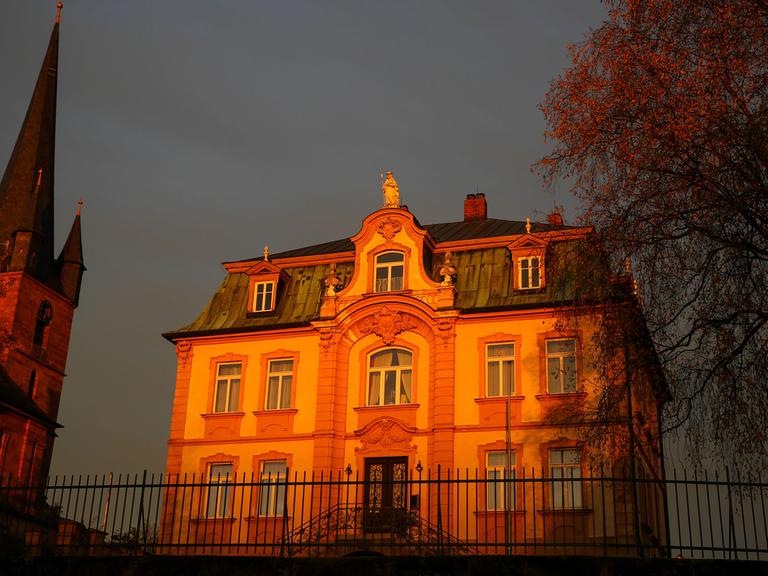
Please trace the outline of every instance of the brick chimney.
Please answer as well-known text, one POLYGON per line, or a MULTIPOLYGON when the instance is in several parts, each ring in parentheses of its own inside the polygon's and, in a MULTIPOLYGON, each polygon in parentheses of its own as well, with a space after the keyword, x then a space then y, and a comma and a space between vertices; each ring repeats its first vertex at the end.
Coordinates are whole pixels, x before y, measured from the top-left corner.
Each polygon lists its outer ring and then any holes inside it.
POLYGON ((558 226, 564 226, 564 221, 561 210, 561 207, 556 207, 553 211, 547 215, 547 223, 558 226))
POLYGON ((468 221, 485 220, 487 217, 487 203, 484 193, 477 193, 475 194, 467 194, 464 203, 464 222, 468 221))

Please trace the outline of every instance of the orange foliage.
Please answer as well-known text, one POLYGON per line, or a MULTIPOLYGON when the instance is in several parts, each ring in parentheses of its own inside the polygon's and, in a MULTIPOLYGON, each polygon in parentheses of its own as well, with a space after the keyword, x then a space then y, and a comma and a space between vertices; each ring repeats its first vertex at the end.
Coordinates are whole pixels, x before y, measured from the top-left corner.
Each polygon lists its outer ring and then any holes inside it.
POLYGON ((545 178, 572 177, 574 193, 584 202, 586 218, 619 263, 630 255, 655 344, 659 349, 676 402, 667 417, 670 428, 685 428, 701 451, 710 454, 715 443, 729 457, 748 456, 767 463, 768 387, 764 376, 768 369, 768 172, 768 2, 753 0, 609 0, 607 20, 581 43, 570 47, 572 63, 552 84, 543 107, 554 151, 535 166, 545 178))

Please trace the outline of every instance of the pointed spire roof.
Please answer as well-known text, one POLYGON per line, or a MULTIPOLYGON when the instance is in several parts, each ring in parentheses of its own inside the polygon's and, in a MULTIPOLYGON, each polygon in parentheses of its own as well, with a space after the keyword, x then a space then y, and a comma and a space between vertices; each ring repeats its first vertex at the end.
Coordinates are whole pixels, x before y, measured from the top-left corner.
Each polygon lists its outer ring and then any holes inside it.
POLYGON ((77 212, 68 236, 60 254, 57 260, 61 263, 72 263, 80 265, 85 269, 83 258, 83 253, 81 237, 81 213, 82 199, 78 204, 77 212))
POLYGON ((54 166, 59 28, 58 18, 53 28, 46 53, 26 115, 0 185, 0 251, 6 246, 11 246, 15 231, 30 231, 40 236, 40 247, 32 274, 40 280, 46 282, 51 278, 54 268, 54 195, 54 166))

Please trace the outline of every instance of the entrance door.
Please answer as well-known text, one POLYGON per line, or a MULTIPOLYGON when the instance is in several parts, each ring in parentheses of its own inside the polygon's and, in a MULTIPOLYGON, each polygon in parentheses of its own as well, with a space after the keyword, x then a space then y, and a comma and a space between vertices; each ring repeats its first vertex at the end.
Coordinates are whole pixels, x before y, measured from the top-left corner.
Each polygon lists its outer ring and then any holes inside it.
POLYGON ((389 458, 370 458, 365 460, 365 483, 363 524, 366 532, 399 532, 405 529, 407 522, 407 457, 391 457, 389 458))

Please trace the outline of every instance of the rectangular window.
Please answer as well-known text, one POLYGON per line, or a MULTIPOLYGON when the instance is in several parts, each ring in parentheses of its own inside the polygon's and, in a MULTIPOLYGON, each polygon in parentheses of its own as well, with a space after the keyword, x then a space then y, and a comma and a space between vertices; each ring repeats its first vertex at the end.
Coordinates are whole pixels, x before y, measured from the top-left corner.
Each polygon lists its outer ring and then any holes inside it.
POLYGON ((486 361, 487 397, 494 397, 511 395, 515 395, 514 366, 514 343, 501 343, 497 344, 489 344, 486 348, 486 361))
POLYGON ((256 282, 254 288, 254 296, 253 311, 258 312, 271 311, 274 307, 274 282, 270 281, 271 282, 256 282))
POLYGON ((533 289, 541 287, 540 258, 538 257, 518 258, 519 278, 519 285, 520 289, 533 289))
POLYGON ((507 451, 486 452, 486 480, 487 511, 514 510, 516 506, 514 486, 516 457, 514 452, 509 452, 509 460, 507 451))
POLYGON ((270 360, 268 364, 266 410, 286 409, 291 407, 291 401, 293 370, 293 359, 279 359, 277 360, 270 360))
POLYGON ((264 461, 261 465, 259 495, 258 512, 260 516, 277 516, 283 514, 285 507, 287 464, 285 460, 274 460, 272 461, 264 461))
POLYGON ((239 363, 227 363, 217 365, 216 389, 215 392, 214 409, 214 413, 234 412, 238 410, 239 404, 239 391, 241 379, 241 373, 242 365, 239 363))
POLYGON ((555 509, 577 509, 582 507, 582 493, 581 476, 580 453, 578 449, 551 449, 549 453, 549 460, 551 484, 551 507, 555 509))
POLYGON ((206 514, 206 518, 225 518, 231 509, 231 501, 233 492, 231 483, 234 481, 233 474, 233 468, 232 464, 226 463, 212 464, 209 467, 209 481, 206 514))
POLYGON ((577 392, 576 339, 546 340, 546 350, 547 390, 549 394, 559 394, 577 392))

